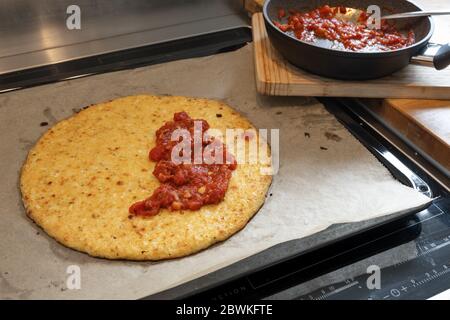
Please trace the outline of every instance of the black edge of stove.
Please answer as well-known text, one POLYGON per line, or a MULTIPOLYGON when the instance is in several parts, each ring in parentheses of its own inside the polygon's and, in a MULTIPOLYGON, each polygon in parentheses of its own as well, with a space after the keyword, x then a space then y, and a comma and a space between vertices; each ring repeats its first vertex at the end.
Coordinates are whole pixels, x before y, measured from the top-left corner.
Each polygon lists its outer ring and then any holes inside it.
POLYGON ((160 43, 115 52, 63 62, 51 65, 18 71, 0 75, 0 93, 11 91, 44 84, 97 74, 134 68, 182 59, 204 56, 234 50, 253 40, 250 27, 240 27, 226 30, 160 43))
MULTIPOLYGON (((298 284, 335 270, 380 252, 377 246, 369 247, 375 243, 372 239, 384 244, 383 251, 412 240, 421 230, 412 231, 409 235, 398 238, 398 230, 404 230, 415 221, 415 225, 420 229, 420 224, 415 214, 423 210, 428 210, 426 206, 391 216, 368 227, 364 227, 352 232, 341 238, 325 242, 318 246, 305 249, 303 243, 307 238, 289 241, 275 246, 209 274, 165 291, 143 298, 147 299, 178 299, 198 301, 209 300, 215 301, 223 299, 262 299, 279 290, 287 289, 283 286, 298 284), (273 278, 280 274, 290 274, 294 277, 288 277, 288 284, 284 278, 281 282, 271 283, 266 278, 267 285, 255 285, 255 282, 261 283, 261 279, 265 277, 273 278), (364 240, 370 240, 368 246, 351 248, 356 243, 364 243, 364 240), (309 267, 304 265, 304 260, 318 267, 314 270, 308 271, 309 267), (282 257, 278 252, 290 252, 282 257), (326 258, 331 255, 334 260, 326 258), (299 270, 294 272, 293 267, 299 270), (278 255, 278 259, 272 258, 278 255)), ((358 107, 349 100, 343 100, 328 98, 319 98, 320 102, 370 151, 377 157, 398 180, 408 186, 417 188, 422 193, 439 197, 434 203, 445 206, 450 202, 449 196, 436 181, 398 150, 387 140, 379 134, 354 112, 351 107, 358 107), (407 177, 403 169, 398 167, 383 156, 388 151, 394 158, 399 160, 409 169, 407 173, 414 178, 407 177)), ((325 234, 331 230, 327 229, 318 234, 325 234)))
POLYGON ((278 292, 328 273, 376 254, 415 239, 420 234, 421 226, 415 213, 426 211, 429 204, 417 208, 392 215, 391 217, 369 227, 361 228, 354 232, 340 238, 327 241, 317 246, 304 249, 304 242, 317 236, 331 231, 331 228, 305 238, 293 240, 276 245, 224 268, 170 289, 143 298, 144 300, 175 299, 190 301, 211 301, 256 300, 263 299, 278 292), (408 229, 411 225, 415 225, 415 229, 409 230, 406 234, 398 232, 408 229), (276 262, 273 256, 280 257, 276 262), (363 244, 355 246, 355 243, 363 244), (382 242, 382 250, 379 249, 382 242))
POLYGON ((393 127, 388 124, 383 118, 375 113, 371 108, 371 104, 375 102, 371 99, 340 98, 340 101, 357 117, 366 123, 367 125, 372 126, 378 131, 382 131, 384 136, 398 148, 401 148, 409 156, 402 155, 400 161, 410 163, 415 162, 419 167, 423 167, 422 172, 427 171, 429 175, 432 175, 442 186, 447 188, 447 194, 450 190, 450 171, 439 163, 433 159, 410 141, 406 137, 393 127))
MULTIPOLYGON (((439 183, 433 178, 422 168, 404 153, 400 151, 397 145, 400 141, 395 141, 395 146, 392 142, 392 135, 389 139, 381 134, 371 125, 379 121, 363 110, 365 110, 359 100, 348 98, 341 98, 337 99, 327 98, 319 98, 320 102, 324 104, 328 111, 334 115, 366 148, 370 150, 379 161, 384 164, 393 175, 396 178, 404 184, 412 187, 429 197, 449 196, 449 193, 445 190, 441 184, 447 181, 439 183), (405 166, 397 166, 398 161, 405 166)), ((407 149, 408 154, 416 154, 416 150, 411 147, 403 147, 407 149)), ((430 163, 426 163, 425 159, 421 159, 426 167, 436 169, 434 165, 430 163)), ((385 127, 383 131, 384 135, 389 133, 390 128, 385 127)))

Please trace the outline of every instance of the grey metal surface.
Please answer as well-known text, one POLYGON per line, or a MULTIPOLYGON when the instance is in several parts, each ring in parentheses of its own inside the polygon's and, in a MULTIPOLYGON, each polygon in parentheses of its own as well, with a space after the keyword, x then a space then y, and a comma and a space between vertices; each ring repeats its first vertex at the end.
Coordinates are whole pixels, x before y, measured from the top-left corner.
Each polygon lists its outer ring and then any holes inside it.
POLYGON ((80 0, 76 2, 81 10, 81 30, 69 30, 66 25, 66 19, 70 16, 66 12, 68 6, 75 2, 68 0, 2 0, 0 4, 0 68, 0 74, 89 56, 178 39, 186 37, 248 25, 241 2, 237 0, 143 0, 80 0))

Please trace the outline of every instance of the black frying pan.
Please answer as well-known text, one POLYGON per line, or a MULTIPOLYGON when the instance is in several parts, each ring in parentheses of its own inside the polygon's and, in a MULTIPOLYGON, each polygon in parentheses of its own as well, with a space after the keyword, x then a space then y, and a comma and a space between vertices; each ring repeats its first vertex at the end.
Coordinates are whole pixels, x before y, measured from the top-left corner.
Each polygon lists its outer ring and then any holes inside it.
POLYGON ((382 10, 382 15, 394 13, 417 11, 421 10, 417 5, 405 0, 266 0, 263 11, 267 33, 274 47, 289 61, 293 64, 310 72, 324 76, 333 78, 351 80, 374 79, 388 75, 405 67, 413 60, 434 66, 438 70, 443 69, 450 64, 450 44, 440 46, 429 44, 434 28, 432 17, 425 17, 410 19, 401 19, 393 20, 400 31, 413 29, 416 37, 416 43, 408 47, 398 50, 374 52, 356 52, 337 50, 299 40, 292 35, 286 34, 274 25, 273 21, 278 21, 278 8, 295 9, 306 12, 324 5, 341 6, 360 9, 365 11, 369 5, 378 5, 382 10), (432 56, 425 54, 432 51, 432 56))

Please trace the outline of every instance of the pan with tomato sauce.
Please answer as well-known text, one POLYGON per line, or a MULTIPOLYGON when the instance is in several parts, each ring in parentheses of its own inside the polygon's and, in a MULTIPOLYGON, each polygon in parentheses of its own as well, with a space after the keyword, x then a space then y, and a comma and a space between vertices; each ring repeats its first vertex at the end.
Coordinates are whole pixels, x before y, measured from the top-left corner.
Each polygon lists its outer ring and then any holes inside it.
MULTIPOLYGON (((431 17, 420 17, 387 21, 382 21, 379 29, 369 28, 368 24, 367 7, 375 5, 381 9, 381 16, 389 14, 416 11, 421 11, 420 7, 406 0, 266 0, 263 9, 264 23, 272 46, 279 51, 282 56, 292 64, 309 72, 326 77, 347 80, 362 80, 378 78, 389 75, 409 65, 413 57, 416 62, 429 46, 429 42, 434 30, 434 24, 431 17)), ((447 67, 450 63, 450 45, 441 45, 435 52, 434 56, 420 61, 439 70, 447 67)))
POLYGON ((313 43, 322 40, 327 40, 333 43, 330 47, 334 48, 355 51, 375 51, 379 50, 384 51, 400 49, 414 44, 415 40, 415 36, 413 30, 408 30, 406 35, 402 34, 394 25, 384 20, 381 21, 380 29, 372 28, 368 24, 368 15, 365 10, 358 14, 357 22, 343 20, 340 16, 345 15, 350 9, 343 6, 333 8, 328 5, 325 5, 313 10, 303 13, 294 9, 286 11, 283 7, 278 10, 278 17, 280 20, 287 17, 285 24, 274 20, 274 24, 283 32, 291 32, 296 38, 304 41, 313 43))

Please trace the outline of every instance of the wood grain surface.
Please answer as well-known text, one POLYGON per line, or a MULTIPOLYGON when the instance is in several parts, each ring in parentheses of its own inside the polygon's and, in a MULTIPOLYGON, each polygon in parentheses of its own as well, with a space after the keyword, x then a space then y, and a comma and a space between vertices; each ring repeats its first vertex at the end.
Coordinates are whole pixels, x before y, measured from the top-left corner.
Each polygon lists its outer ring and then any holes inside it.
MULTIPOLYGON (((437 98, 449 100, 428 100, 435 97, 417 88, 416 94, 408 96, 415 99, 385 99, 379 104, 372 107, 374 112, 379 114, 388 123, 426 153, 432 157, 450 171, 450 96, 437 96, 437 98)), ((293 81, 298 81, 299 75, 294 73, 300 70, 291 66, 280 57, 278 53, 270 48, 270 43, 263 41, 261 34, 255 34, 255 52, 269 52, 264 58, 267 63, 263 63, 257 55, 255 61, 257 72, 257 80, 258 91, 273 95, 277 92, 281 95, 294 95, 289 84, 293 81), (272 74, 270 81, 262 81, 258 75, 272 74)), ((327 85, 319 89, 314 87, 315 76, 309 74, 302 77, 303 85, 298 84, 296 90, 302 90, 302 95, 305 95, 307 90, 312 96, 325 95, 333 95, 334 90, 327 85)), ((436 27, 432 42, 443 43, 450 42, 450 17, 435 17, 436 27)), ((450 7, 450 0, 416 0, 415 3, 427 10, 442 10, 450 7)), ((245 0, 247 6, 252 8, 253 12, 260 11, 262 0, 245 0)), ((381 94, 377 97, 388 98, 390 87, 384 87, 377 83, 381 94)), ((261 29, 262 16, 254 16, 253 25, 261 29)), ((374 84, 366 84, 358 87, 358 91, 363 90, 363 94, 374 84)), ((446 77, 440 78, 449 86, 450 80, 447 68, 446 77)), ((432 69, 427 72, 436 73, 432 69)), ((409 90, 411 84, 407 84, 409 90)), ((406 95, 400 97, 409 97, 406 95)))
POLYGON ((411 65, 392 75, 380 79, 360 81, 343 81, 317 76, 295 67, 286 61, 271 44, 266 31, 262 14, 257 12, 252 18, 253 33, 255 50, 256 72, 256 79, 258 91, 262 94, 280 96, 317 96, 385 98, 450 99, 450 68, 438 72, 433 68, 415 65, 411 65))
POLYGON ((377 114, 410 141, 438 162, 445 168, 450 171, 450 101, 442 100, 420 100, 398 99, 384 99, 381 104, 371 105, 371 110, 377 114))

